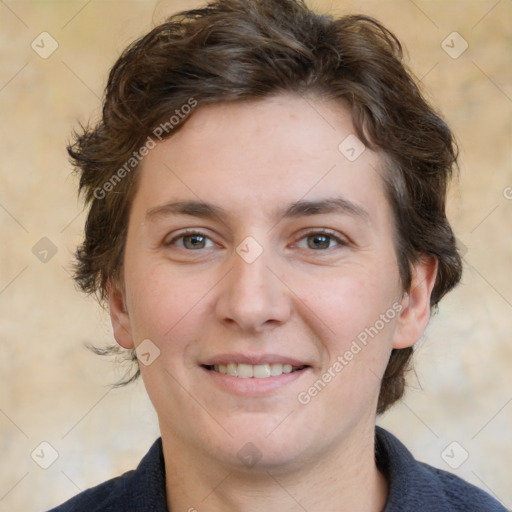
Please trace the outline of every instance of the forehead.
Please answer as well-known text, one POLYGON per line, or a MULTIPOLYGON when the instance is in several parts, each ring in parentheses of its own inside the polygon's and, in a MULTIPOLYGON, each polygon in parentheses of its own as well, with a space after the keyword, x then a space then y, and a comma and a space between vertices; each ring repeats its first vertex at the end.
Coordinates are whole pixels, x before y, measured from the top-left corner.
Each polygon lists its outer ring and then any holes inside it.
POLYGON ((367 203, 371 210, 383 198, 383 191, 379 155, 364 146, 356 137, 350 110, 341 102, 283 94, 274 97, 257 100, 218 103, 198 107, 190 117, 176 133, 156 145, 142 161, 139 188, 134 201, 145 204, 146 209, 173 200, 206 201, 240 213, 244 211, 253 215, 276 210, 277 205, 292 203, 302 199, 316 199, 341 194, 356 203, 367 203))
POLYGON ((209 159, 212 163, 218 160, 225 164, 227 160, 239 165, 241 171, 244 167, 251 168, 252 161, 260 166, 264 162, 273 165, 286 162, 292 166, 296 161, 321 162, 330 155, 339 156, 339 145, 342 140, 355 132, 350 111, 342 102, 329 101, 316 97, 302 97, 290 94, 280 94, 268 98, 243 101, 225 102, 201 106, 172 138, 175 146, 185 142, 188 150, 195 150, 195 158, 209 159))

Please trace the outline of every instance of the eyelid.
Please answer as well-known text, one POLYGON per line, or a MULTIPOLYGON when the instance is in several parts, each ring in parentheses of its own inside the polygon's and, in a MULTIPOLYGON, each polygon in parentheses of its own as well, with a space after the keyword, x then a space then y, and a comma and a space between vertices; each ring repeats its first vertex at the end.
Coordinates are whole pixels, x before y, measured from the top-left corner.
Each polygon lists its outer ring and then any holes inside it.
MULTIPOLYGON (((333 239, 341 246, 346 246, 350 244, 350 240, 345 236, 341 235, 337 232, 327 228, 313 228, 301 234, 296 240, 293 244, 296 244, 303 239, 309 236, 318 235, 326 235, 333 239)), ((325 252, 330 249, 322 251, 317 252, 325 252)))
MULTIPOLYGON (((201 229, 187 228, 173 235, 171 239, 168 242, 167 239, 168 237, 165 238, 163 244, 164 246, 168 246, 175 245, 175 242, 181 238, 186 237, 184 236, 199 235, 211 240, 214 244, 218 245, 213 239, 213 238, 203 231, 201 229)), ((188 249, 183 249, 186 250, 188 249)))
MULTIPOLYGON (((293 243, 294 246, 300 241, 309 236, 318 235, 326 235, 337 242, 339 246, 346 246, 351 243, 349 239, 335 231, 327 228, 310 228, 310 229, 296 237, 295 241, 293 243)), ((167 242, 165 238, 163 245, 168 246, 175 245, 176 241, 186 236, 195 235, 199 235, 204 237, 211 241, 216 245, 219 245, 208 234, 199 228, 187 228, 173 235, 172 239, 167 242)), ((314 251, 317 252, 326 252, 335 248, 333 248, 320 251, 314 251)), ((190 251, 187 248, 182 250, 190 251)))

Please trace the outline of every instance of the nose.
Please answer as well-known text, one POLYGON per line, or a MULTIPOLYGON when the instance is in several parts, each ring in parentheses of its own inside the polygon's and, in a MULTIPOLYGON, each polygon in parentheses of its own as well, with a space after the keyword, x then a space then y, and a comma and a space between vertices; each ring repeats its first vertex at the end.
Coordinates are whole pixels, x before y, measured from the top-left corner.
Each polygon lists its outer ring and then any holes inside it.
POLYGON ((285 323, 290 318, 292 307, 292 299, 290 290, 277 274, 277 264, 270 254, 270 250, 264 249, 256 259, 245 258, 243 252, 233 252, 231 270, 223 280, 220 288, 216 306, 216 313, 219 320, 223 323, 236 328, 240 331, 256 333, 285 323))

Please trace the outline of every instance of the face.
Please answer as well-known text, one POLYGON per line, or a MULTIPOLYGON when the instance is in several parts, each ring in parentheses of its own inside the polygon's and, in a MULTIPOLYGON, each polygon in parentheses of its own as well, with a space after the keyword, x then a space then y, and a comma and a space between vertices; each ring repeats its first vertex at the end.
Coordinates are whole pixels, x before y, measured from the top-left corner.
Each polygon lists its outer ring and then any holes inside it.
POLYGON ((380 156, 367 148, 355 159, 361 148, 351 138, 341 144, 354 130, 348 109, 339 103, 281 95, 269 99, 199 107, 177 133, 159 144, 144 158, 130 216, 125 255, 123 292, 111 289, 110 304, 116 340, 126 348, 140 346, 142 378, 158 415, 163 439, 178 449, 228 465, 243 465, 243 455, 261 456, 260 467, 291 468, 337 452, 360 432, 373 430, 380 381, 393 347, 408 347, 418 339, 428 318, 428 297, 433 281, 432 266, 417 269, 418 285, 410 296, 402 292, 393 240, 392 215, 384 194, 380 156))

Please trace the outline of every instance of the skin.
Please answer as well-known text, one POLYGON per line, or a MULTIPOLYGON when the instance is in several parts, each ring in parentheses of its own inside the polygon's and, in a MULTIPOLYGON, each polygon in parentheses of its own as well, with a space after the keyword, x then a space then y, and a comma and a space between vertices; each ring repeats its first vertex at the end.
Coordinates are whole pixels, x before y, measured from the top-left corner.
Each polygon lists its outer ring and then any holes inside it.
POLYGON ((374 462, 374 430, 380 382, 392 349, 411 346, 421 337, 430 316, 429 301, 436 274, 436 260, 426 258, 414 266, 412 288, 405 293, 401 286, 392 235, 392 215, 384 194, 380 155, 367 149, 354 161, 349 161, 337 148, 354 131, 349 110, 342 103, 283 94, 261 100, 200 106, 174 135, 160 143, 144 158, 130 215, 122 285, 109 284, 110 311, 116 340, 125 348, 133 348, 148 338, 161 352, 150 365, 141 365, 142 378, 158 415, 164 451, 169 509, 175 511, 200 510, 381 511, 386 503, 387 483, 374 462), (286 356, 308 365, 299 375, 269 390, 255 378, 245 389, 224 387, 224 378, 200 366, 220 354, 265 358, 286 356), (402 308, 305 406, 297 397, 330 370, 360 333, 396 304, 402 308), (276 212, 299 200, 317 201, 342 196, 354 209, 286 218, 276 212), (202 201, 224 208, 225 217, 172 214, 161 205, 178 201, 202 201), (259 247, 263 252, 249 264, 236 250, 248 235, 252 237, 249 253, 259 247), (236 455, 242 449, 259 460, 252 466, 236 455), (199 238, 182 238, 185 228, 200 233, 199 238))

